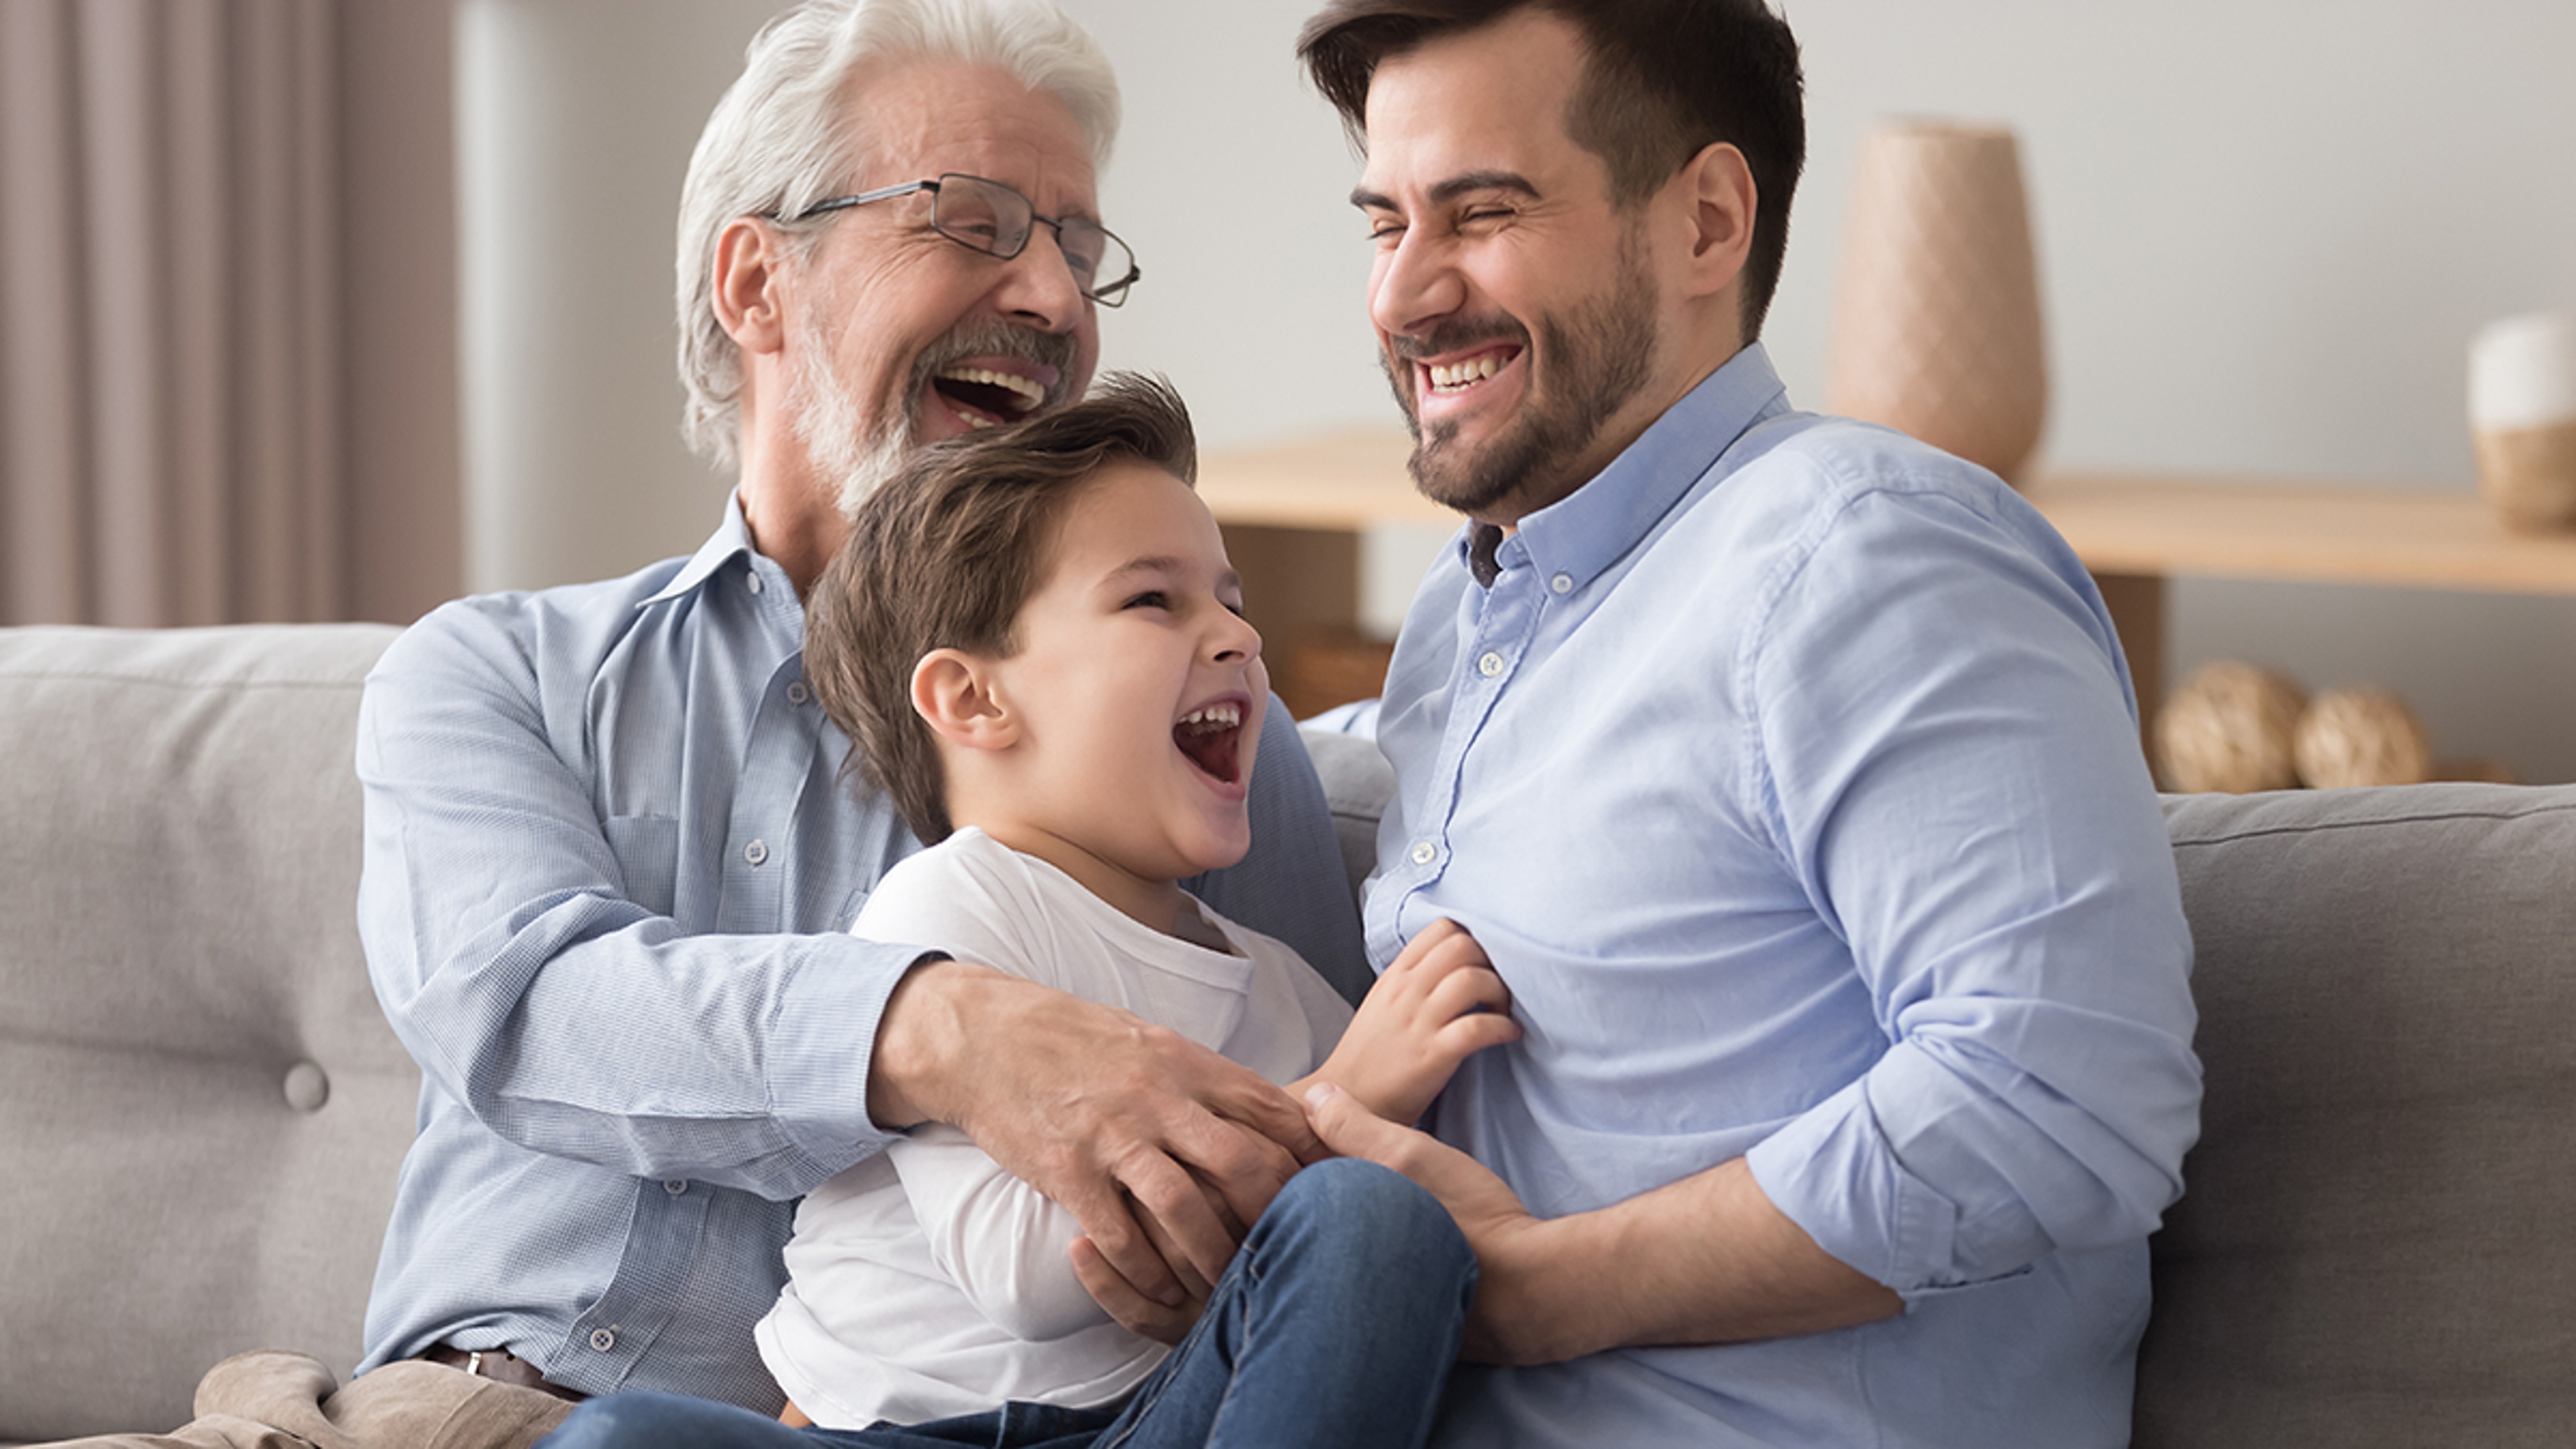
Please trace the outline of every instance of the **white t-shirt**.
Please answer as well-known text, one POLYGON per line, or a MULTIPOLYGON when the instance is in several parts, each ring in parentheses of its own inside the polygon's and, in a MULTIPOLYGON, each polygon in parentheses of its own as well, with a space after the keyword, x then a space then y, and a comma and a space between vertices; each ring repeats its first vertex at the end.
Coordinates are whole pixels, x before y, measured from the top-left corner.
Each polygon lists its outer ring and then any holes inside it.
MULTIPOLYGON (((880 1420, 909 1423, 989 1410, 1010 1399, 1088 1408, 1116 1400, 1144 1378, 1168 1350, 1115 1324, 1080 1285, 1066 1257, 1077 1222, 950 1128, 928 1125, 814 1190, 800 1206, 785 1257, 791 1280, 755 1332, 762 1357, 786 1394, 821 1427, 855 1429, 880 1420)), ((1154 931, 1126 917, 1057 869, 970 828, 893 868, 864 903, 852 930, 873 939, 924 945, 1138 1014, 1282 1083, 1310 1073, 1332 1049, 1352 1010, 1290 947, 1198 908, 1235 948, 1231 955, 1154 931)))

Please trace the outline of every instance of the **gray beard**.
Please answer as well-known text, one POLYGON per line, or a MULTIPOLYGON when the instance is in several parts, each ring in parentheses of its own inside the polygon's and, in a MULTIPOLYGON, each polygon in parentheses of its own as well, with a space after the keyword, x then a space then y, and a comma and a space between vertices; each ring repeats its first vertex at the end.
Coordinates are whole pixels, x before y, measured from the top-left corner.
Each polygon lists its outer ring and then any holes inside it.
MULTIPOLYGON (((915 405, 936 374, 964 357, 1011 356, 1053 367, 1061 379, 1073 371, 1077 346, 1070 335, 1038 332, 987 317, 965 321, 931 344, 915 360, 891 416, 870 426, 857 399, 825 362, 838 333, 810 317, 799 321, 805 333, 791 388, 793 429, 811 465, 833 481, 837 506, 847 518, 922 447, 915 405)), ((1069 400, 1060 381, 1040 408, 1049 411, 1069 400)))

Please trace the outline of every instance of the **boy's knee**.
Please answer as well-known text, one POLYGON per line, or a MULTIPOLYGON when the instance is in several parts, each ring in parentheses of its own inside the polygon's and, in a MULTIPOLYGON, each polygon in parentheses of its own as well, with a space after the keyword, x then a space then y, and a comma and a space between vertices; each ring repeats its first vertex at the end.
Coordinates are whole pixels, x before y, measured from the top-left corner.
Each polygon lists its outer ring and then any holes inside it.
POLYGON ((1265 1225, 1284 1210, 1301 1235, 1345 1246, 1357 1259, 1376 1259, 1417 1267, 1429 1262, 1446 1263, 1462 1271, 1473 1267, 1473 1255, 1448 1212, 1434 1196, 1398 1172, 1364 1160, 1336 1157, 1305 1168, 1291 1179, 1263 1219, 1265 1225))

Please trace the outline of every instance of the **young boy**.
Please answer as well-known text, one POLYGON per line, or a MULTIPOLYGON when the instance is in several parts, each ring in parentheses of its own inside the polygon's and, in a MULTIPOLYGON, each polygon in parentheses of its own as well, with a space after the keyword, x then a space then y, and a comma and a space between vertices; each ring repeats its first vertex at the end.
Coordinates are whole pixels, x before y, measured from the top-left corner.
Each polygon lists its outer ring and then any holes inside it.
MULTIPOLYGON (((1428 931, 1382 977, 1356 1014, 1290 949, 1206 911, 1177 881, 1237 861, 1250 846, 1245 802, 1269 686, 1216 525, 1189 487, 1196 456, 1186 411, 1160 382, 1113 375, 1084 402, 1020 428, 932 450, 869 499, 809 603, 807 681, 928 849, 886 875, 853 926, 873 938, 918 942, 1135 1012, 1285 1083, 1312 1071, 1394 1121, 1412 1122, 1468 1053, 1516 1036, 1503 986, 1464 932, 1428 931)), ((1416 1445, 1427 1435, 1473 1282, 1473 1261, 1440 1206, 1397 1176, 1361 1162, 1326 1162, 1292 1178, 1217 1287, 1190 1282, 1203 1316, 1177 1354, 1116 1324, 1090 1298, 1069 1264, 1076 1223, 953 1130, 929 1126, 808 1196, 786 1252, 792 1282, 757 1331, 762 1355, 791 1401, 790 1418, 835 1430, 942 1419, 919 1429, 826 1435, 830 1443, 1264 1444, 1416 1445)), ((795 1443, 791 1430, 726 1411, 610 1399, 575 1416, 558 1440, 619 1417, 592 1442, 795 1443)))

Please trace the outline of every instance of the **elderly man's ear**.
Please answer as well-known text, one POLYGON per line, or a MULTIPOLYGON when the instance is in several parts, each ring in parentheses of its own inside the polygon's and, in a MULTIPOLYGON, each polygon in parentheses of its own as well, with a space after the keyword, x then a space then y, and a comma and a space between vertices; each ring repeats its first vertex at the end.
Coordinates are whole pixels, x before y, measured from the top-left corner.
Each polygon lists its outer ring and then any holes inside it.
POLYGON ((718 234, 714 269, 714 307, 719 323, 745 353, 776 353, 784 347, 785 333, 782 292, 785 280, 785 257, 780 237, 765 219, 748 216, 735 218, 718 234))
POLYGON ((1713 143, 1694 156, 1674 183, 1683 190, 1690 207, 1691 245, 1689 256, 1690 294, 1706 296, 1721 291, 1739 277, 1749 256, 1757 204, 1756 188, 1743 154, 1732 144, 1713 143))

